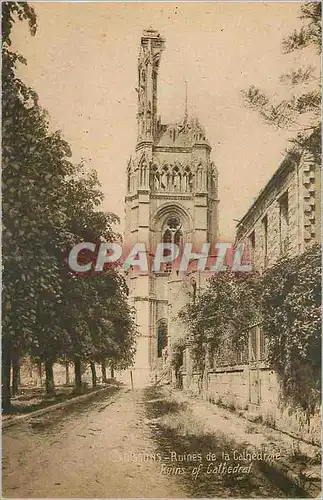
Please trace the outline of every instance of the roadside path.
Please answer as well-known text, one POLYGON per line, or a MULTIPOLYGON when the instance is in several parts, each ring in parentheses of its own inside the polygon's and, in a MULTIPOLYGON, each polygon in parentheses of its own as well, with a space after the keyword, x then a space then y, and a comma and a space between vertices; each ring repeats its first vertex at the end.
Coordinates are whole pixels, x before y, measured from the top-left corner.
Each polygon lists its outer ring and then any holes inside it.
POLYGON ((242 459, 232 462, 234 454, 241 454, 246 448, 244 441, 234 439, 228 422, 222 415, 220 420, 213 416, 211 427, 199 402, 165 388, 151 388, 133 391, 124 388, 112 395, 98 394, 90 401, 83 401, 64 409, 60 409, 4 429, 3 436, 3 493, 5 497, 26 498, 48 497, 115 498, 192 498, 206 497, 261 498, 294 497, 293 492, 283 490, 257 461, 252 462, 242 459), (243 468, 233 473, 218 471, 218 466, 225 461, 223 453, 229 456, 228 466, 239 465, 243 468), (207 459, 208 453, 213 453, 215 458, 207 459))

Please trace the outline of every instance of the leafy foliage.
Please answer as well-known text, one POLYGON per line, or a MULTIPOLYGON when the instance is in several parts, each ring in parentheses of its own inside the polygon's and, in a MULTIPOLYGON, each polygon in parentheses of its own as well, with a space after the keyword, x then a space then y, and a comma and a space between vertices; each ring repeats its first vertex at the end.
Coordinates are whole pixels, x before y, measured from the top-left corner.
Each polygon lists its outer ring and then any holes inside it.
POLYGON ((233 341, 240 339, 240 337, 257 315, 257 302, 259 282, 258 275, 249 273, 235 273, 231 271, 225 271, 214 275, 208 282, 206 289, 199 295, 194 304, 185 305, 180 314, 180 318, 185 322, 192 337, 192 354, 197 368, 203 371, 205 367, 205 359, 207 354, 213 354, 219 347, 228 333, 233 341))
POLYGON ((283 48, 286 53, 296 50, 314 46, 319 54, 321 50, 322 35, 321 30, 321 2, 308 2, 300 6, 301 13, 300 18, 306 21, 306 26, 303 26, 299 31, 295 30, 288 37, 283 40, 283 48))
MULTIPOLYGON (((294 401, 310 412, 319 400, 320 358, 320 249, 313 247, 301 256, 279 263, 267 272, 263 278, 262 312, 265 331, 269 341, 270 361, 281 377, 285 397, 294 401)), ((291 127, 294 132, 290 139, 294 153, 310 152, 316 164, 321 165, 321 98, 320 79, 315 74, 315 68, 311 66, 305 68, 300 68, 281 75, 280 82, 291 86, 292 98, 275 104, 265 93, 253 86, 242 93, 247 105, 258 111, 265 121, 279 128, 291 127)), ((322 34, 321 17, 321 2, 308 2, 300 6, 300 17, 304 22, 300 30, 295 30, 283 40, 283 52, 288 53, 296 50, 309 49, 317 54, 321 53, 322 34)))
POLYGON ((246 273, 236 274, 227 272, 216 275, 210 279, 206 288, 201 293, 193 304, 186 305, 180 312, 180 316, 187 326, 190 336, 191 351, 198 369, 203 373, 207 355, 215 356, 217 364, 221 364, 221 356, 225 351, 228 337, 233 348, 243 344, 250 326, 261 319, 268 344, 268 361, 281 377, 284 399, 300 406, 310 414, 318 403, 320 396, 321 350, 321 253, 319 245, 313 245, 303 255, 280 261, 261 276, 246 273))
POLYGON ((78 355, 80 359, 90 362, 110 358, 123 367, 131 364, 134 352, 135 331, 132 312, 127 303, 127 288, 123 278, 114 270, 109 270, 98 277, 93 273, 86 277, 73 274, 66 265, 66 254, 73 245, 81 241, 99 242, 120 239, 112 227, 120 220, 116 215, 97 210, 103 198, 96 172, 87 170, 84 165, 75 165, 70 161, 71 153, 70 148, 59 132, 50 133, 48 114, 40 107, 38 97, 34 90, 24 84, 17 75, 19 64, 27 64, 22 56, 10 50, 11 43, 10 36, 16 19, 28 21, 31 34, 35 35, 37 26, 35 12, 27 3, 10 2, 2 4, 2 25, 3 35, 2 48, 3 66, 2 79, 3 101, 2 115, 3 135, 2 151, 3 171, 3 304, 3 333, 5 350, 3 368, 3 376, 8 405, 8 377, 10 373, 10 357, 14 350, 30 354, 47 365, 61 358, 66 359, 78 355))
POLYGON ((31 343, 39 302, 39 297, 49 295, 55 304, 61 297, 61 289, 59 265, 55 252, 70 236, 64 226, 65 217, 64 209, 67 205, 64 187, 64 177, 73 173, 73 167, 67 159, 70 155, 69 147, 59 134, 49 134, 47 116, 38 104, 37 94, 25 85, 16 75, 17 63, 24 62, 18 54, 10 52, 10 33, 13 22, 13 15, 17 14, 20 19, 28 19, 33 34, 36 28, 34 11, 24 4, 10 3, 3 5, 3 26, 4 34, 2 55, 3 59, 2 87, 3 91, 3 146, 2 150, 3 172, 2 176, 3 188, 3 259, 4 265, 3 282, 4 334, 10 336, 14 343, 31 343))
POLYGON ((175 371, 177 374, 182 364, 183 356, 183 354, 187 345, 187 340, 186 336, 180 336, 175 339, 172 343, 170 354, 170 364, 171 366, 175 371))
MULTIPOLYGON (((281 75, 280 79, 281 83, 289 85, 293 94, 291 98, 276 103, 262 91, 254 86, 242 91, 242 95, 247 106, 258 111, 265 121, 279 128, 290 129, 294 132, 289 141, 297 148, 309 151, 320 163, 321 153, 321 92, 319 78, 315 76, 315 68, 308 66, 281 75)), ((295 30, 292 34, 283 40, 283 51, 286 53, 306 48, 311 48, 317 53, 321 53, 321 2, 309 2, 301 6, 301 17, 305 24, 299 31, 295 30)))
POLYGON ((315 245, 303 254, 292 259, 286 259, 267 271, 262 280, 262 292, 263 326, 269 345, 269 359, 272 365, 279 374, 282 380, 285 397, 300 405, 305 409, 311 411, 318 402, 320 393, 321 347, 321 254, 319 245, 315 245))

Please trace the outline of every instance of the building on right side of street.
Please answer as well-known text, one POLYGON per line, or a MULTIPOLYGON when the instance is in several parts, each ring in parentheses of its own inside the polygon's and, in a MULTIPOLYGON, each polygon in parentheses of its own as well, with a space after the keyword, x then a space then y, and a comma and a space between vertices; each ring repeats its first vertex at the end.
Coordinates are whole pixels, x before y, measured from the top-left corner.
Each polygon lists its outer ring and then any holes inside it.
MULTIPOLYGON (((291 151, 287 154, 278 168, 237 225, 236 242, 243 243, 254 270, 262 274, 282 259, 295 257, 306 251, 310 246, 321 242, 321 166, 310 152, 291 151)), ((304 416, 298 410, 294 413, 289 410, 279 409, 279 401, 280 385, 277 375, 272 369, 267 360, 267 342, 260 318, 258 323, 250 326, 245 356, 248 360, 248 388, 249 410, 272 422, 275 426, 311 440, 320 442, 320 423, 314 419, 311 428, 304 425, 304 416)))
MULTIPOLYGON (((302 254, 312 245, 321 241, 321 165, 308 153, 289 152, 274 174, 253 202, 250 208, 239 222, 237 229, 236 242, 244 245, 254 269, 262 275, 281 259, 294 257, 302 254)), ((250 419, 259 419, 276 428, 320 445, 321 431, 321 420, 319 408, 309 424, 305 411, 281 403, 281 387, 279 377, 268 361, 268 345, 262 326, 261 317, 256 322, 250 325, 246 337, 236 353, 231 344, 222 343, 212 362, 207 374, 207 382, 202 391, 206 398, 227 407, 243 410, 250 419)), ((184 376, 184 387, 194 392, 200 392, 198 385, 198 374, 194 373, 190 382, 184 376)))
POLYGON ((287 154, 277 170, 255 200, 250 208, 238 223, 236 236, 237 242, 244 242, 248 249, 249 257, 254 269, 261 273, 267 268, 273 265, 282 257, 293 257, 302 253, 313 243, 319 243, 321 239, 321 167, 310 153, 299 154, 295 151, 287 154))

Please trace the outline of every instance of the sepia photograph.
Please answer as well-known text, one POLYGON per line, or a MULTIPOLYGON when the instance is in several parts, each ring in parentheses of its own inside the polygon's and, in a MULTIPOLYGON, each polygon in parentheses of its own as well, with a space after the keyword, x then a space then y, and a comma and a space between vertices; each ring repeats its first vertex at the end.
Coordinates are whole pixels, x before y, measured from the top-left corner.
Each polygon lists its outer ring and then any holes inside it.
POLYGON ((193 2, 44 1, 1 2, 2 30, 2 346, 1 369, 2 421, 2 498, 322 498, 322 486, 321 179, 321 1, 219 1, 193 2))

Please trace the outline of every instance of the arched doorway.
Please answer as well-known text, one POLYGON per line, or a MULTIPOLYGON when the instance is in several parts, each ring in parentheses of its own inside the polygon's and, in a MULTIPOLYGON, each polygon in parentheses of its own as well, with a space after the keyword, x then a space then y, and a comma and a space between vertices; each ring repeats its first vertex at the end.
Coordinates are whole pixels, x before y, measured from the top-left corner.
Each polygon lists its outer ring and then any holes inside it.
MULTIPOLYGON (((182 222, 181 222, 180 218, 174 215, 170 215, 165 221, 162 236, 162 243, 170 243, 175 244, 180 247, 183 243, 183 234, 181 230, 182 226, 182 222)), ((164 266, 164 272, 170 273, 172 269, 172 263, 166 263, 164 266)), ((170 255, 171 251, 166 248, 163 254, 164 257, 170 255)))

